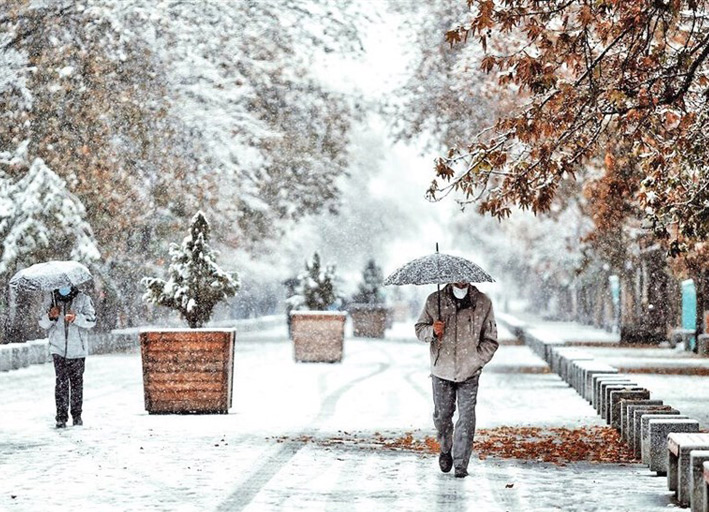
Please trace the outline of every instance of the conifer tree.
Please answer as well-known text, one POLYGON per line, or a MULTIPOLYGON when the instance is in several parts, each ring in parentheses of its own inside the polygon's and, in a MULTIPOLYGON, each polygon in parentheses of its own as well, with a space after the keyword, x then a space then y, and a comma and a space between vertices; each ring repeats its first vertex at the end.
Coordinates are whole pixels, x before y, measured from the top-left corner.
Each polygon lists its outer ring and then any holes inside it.
POLYGON ((327 264, 323 270, 321 262, 320 255, 315 252, 311 263, 305 262, 305 272, 297 277, 296 294, 290 297, 288 300, 289 305, 296 309, 301 309, 321 311, 331 308, 338 301, 338 296, 335 289, 336 279, 335 267, 327 264))
POLYGON ((190 233, 183 241, 181 245, 171 244, 169 251, 172 261, 169 267, 167 281, 157 278, 143 278, 142 282, 146 286, 147 290, 143 297, 147 302, 177 310, 187 322, 190 328, 203 327, 209 320, 216 304, 236 294, 240 287, 238 276, 224 271, 216 264, 217 252, 208 245, 210 232, 210 225, 200 210, 193 218, 190 233))
POLYGON ((383 274, 381 269, 372 258, 367 263, 362 274, 362 282, 359 284, 358 291, 353 297, 353 302, 357 303, 374 304, 380 304, 384 302, 383 294, 381 289, 383 282, 383 274))

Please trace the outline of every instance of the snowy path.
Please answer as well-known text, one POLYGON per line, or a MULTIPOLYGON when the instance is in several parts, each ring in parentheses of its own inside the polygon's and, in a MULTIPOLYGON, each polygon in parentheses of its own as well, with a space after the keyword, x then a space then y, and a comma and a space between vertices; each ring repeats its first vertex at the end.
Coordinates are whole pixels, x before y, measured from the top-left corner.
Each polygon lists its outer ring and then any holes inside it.
MULTIPOLYGON (((302 435, 324 440, 345 432, 366 438, 379 433, 393 437, 412 432, 417 436, 433 435, 426 348, 417 342, 347 339, 342 364, 295 364, 289 343, 276 334, 271 341, 241 341, 237 344, 234 406, 229 415, 179 416, 148 415, 143 409, 141 364, 138 353, 92 357, 87 363, 84 427, 57 431, 53 427, 53 370, 49 364, 0 374, 0 401, 3 405, 0 432, 0 510, 24 511, 85 509, 95 511, 318 511, 424 510, 465 511, 531 510, 638 511, 666 510, 670 500, 665 483, 640 466, 578 463, 563 467, 536 462, 492 459, 471 461, 471 477, 461 480, 439 473, 435 455, 298 441, 302 435)), ((502 425, 564 427, 601 425, 594 411, 555 375, 534 372, 544 366, 525 346, 503 346, 481 379, 478 428, 488 428, 502 425)))

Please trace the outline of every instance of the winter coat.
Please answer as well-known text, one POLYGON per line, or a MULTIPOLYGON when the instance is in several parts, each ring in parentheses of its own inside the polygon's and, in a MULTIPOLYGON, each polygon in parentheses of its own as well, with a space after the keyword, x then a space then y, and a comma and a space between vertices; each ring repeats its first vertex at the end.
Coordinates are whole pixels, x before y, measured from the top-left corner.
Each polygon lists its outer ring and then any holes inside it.
POLYGON ((56 354, 69 359, 85 358, 88 354, 88 335, 87 330, 93 328, 96 323, 96 319, 94 307, 90 298, 80 291, 71 301, 65 302, 56 300, 51 293, 44 299, 42 307, 43 314, 39 321, 39 326, 48 331, 50 354, 56 354), (50 320, 49 311, 54 304, 60 308, 60 314, 57 320, 50 320), (73 323, 65 323, 64 316, 70 309, 77 314, 73 323))
POLYGON ((497 329, 491 301, 486 295, 470 284, 468 290, 469 306, 457 311, 455 299, 452 292, 452 285, 448 284, 439 292, 435 292, 428 297, 423 310, 415 326, 416 334, 419 340, 430 343, 431 373, 439 378, 455 382, 465 381, 480 371, 491 359, 499 346, 497 339, 497 329), (445 324, 445 330, 440 345, 433 332, 433 322, 438 319, 438 296, 440 292, 441 311, 440 318, 445 324))

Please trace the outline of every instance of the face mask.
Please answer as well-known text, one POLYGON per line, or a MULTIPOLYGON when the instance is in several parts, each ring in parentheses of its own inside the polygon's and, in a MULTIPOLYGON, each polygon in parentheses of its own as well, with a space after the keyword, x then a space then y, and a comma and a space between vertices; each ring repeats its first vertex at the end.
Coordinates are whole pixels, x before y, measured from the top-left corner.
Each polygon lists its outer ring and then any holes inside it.
POLYGON ((62 287, 58 289, 58 291, 60 295, 65 297, 69 295, 71 292, 71 287, 62 287))
POLYGON ((466 296, 468 292, 468 287, 461 289, 454 286, 453 287, 453 292, 454 296, 458 299, 462 299, 466 296))

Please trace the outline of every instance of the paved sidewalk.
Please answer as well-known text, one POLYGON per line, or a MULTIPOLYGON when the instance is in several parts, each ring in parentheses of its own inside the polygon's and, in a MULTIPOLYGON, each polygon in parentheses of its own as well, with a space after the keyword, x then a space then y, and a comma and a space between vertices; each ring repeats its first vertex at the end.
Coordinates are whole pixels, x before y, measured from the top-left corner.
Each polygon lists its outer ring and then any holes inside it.
MULTIPOLYGON (((659 511, 674 507, 664 479, 653 477, 642 465, 572 463, 562 466, 530 460, 472 459, 470 477, 462 480, 439 472, 435 455, 343 445, 329 445, 324 441, 343 435, 367 439, 382 436, 394 438, 410 433, 417 438, 434 435, 426 347, 415 340, 347 340, 342 364, 296 364, 292 358, 292 348, 282 331, 240 337, 236 350, 234 406, 229 415, 148 415, 143 407, 140 353, 94 356, 87 361, 84 426, 57 432, 53 427, 53 368, 48 364, 0 374, 0 403, 4 404, 0 425, 0 511, 90 510, 95 511, 375 511, 380 510, 441 511, 659 511)), ((545 372, 545 364, 525 346, 502 346, 480 380, 478 429, 502 426, 573 427, 602 426, 594 410, 557 377, 545 372)))

